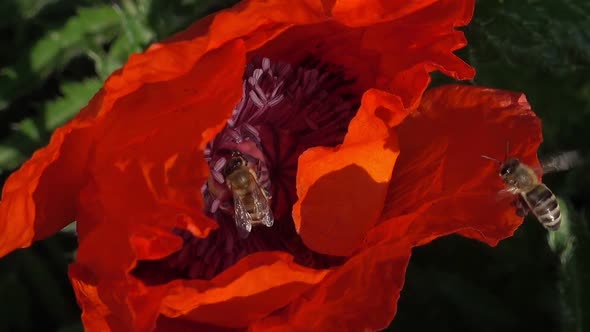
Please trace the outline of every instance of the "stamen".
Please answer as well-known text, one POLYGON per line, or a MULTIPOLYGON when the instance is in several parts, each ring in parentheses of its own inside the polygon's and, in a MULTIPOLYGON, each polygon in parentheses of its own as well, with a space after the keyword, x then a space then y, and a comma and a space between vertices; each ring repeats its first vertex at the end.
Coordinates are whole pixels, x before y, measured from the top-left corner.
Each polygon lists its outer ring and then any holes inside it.
POLYGON ((211 205, 210 210, 211 213, 216 213, 221 203, 219 199, 215 199, 211 205))
POLYGON ((279 95, 275 97, 274 97, 268 102, 268 106, 273 107, 274 107, 280 103, 284 98, 284 96, 283 95, 279 95))
POLYGON ((227 132, 228 135, 231 136, 232 140, 236 143, 238 144, 242 143, 243 139, 240 134, 240 133, 233 129, 228 129, 227 132))
POLYGON ((215 163, 213 169, 218 172, 222 172, 221 171, 225 165, 227 160, 226 159, 226 158, 221 157, 223 158, 219 158, 215 163))
POLYGON ((262 70, 266 71, 270 70, 270 63, 271 65, 270 59, 267 58, 263 58, 262 61, 262 70))
POLYGON ((263 101, 254 90, 253 90, 249 92, 250 98, 255 105, 260 108, 263 108, 265 104, 263 101))
POLYGON ((224 177, 223 176, 219 171, 213 170, 211 172, 212 177, 218 182, 220 183, 224 183, 225 181, 224 177))
POLYGON ((243 127, 245 130, 256 138, 258 139, 260 138, 260 134, 258 130, 254 127, 251 125, 246 123, 246 124, 243 125, 243 127))

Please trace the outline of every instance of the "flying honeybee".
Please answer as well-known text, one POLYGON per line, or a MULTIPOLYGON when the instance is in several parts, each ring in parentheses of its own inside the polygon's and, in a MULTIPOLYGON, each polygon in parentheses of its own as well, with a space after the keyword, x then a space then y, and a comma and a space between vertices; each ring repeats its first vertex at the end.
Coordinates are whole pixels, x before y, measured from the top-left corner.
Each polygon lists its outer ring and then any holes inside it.
POLYGON ((274 222, 273 214, 270 208, 269 197, 266 193, 260 186, 258 182, 256 173, 248 166, 248 162, 240 152, 233 152, 231 157, 223 169, 223 174, 225 181, 233 196, 234 208, 234 217, 238 233, 242 238, 246 238, 249 234, 253 225, 263 224, 268 227, 272 226, 274 222))
MULTIPOLYGON (((509 158, 508 153, 509 148, 507 143, 505 160, 503 161, 483 155, 482 157, 499 163, 499 174, 503 181, 506 187, 501 192, 519 196, 515 202, 518 215, 525 217, 531 211, 543 226, 549 230, 555 231, 560 227, 561 221, 561 213, 558 201, 552 191, 544 184, 540 181, 535 169, 519 161, 519 159, 513 157, 509 158)), ((577 151, 571 151, 555 155, 546 159, 541 162, 542 168, 541 172, 545 174, 569 169, 581 163, 581 158, 577 151)))

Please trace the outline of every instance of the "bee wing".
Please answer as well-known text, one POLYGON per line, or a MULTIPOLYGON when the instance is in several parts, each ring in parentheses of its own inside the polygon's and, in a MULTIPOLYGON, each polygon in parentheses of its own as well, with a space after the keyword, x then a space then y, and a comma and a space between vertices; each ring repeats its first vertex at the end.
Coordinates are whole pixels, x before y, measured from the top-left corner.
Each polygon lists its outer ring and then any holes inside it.
POLYGON ((262 216, 261 223, 270 228, 274 223, 274 218, 271 210, 269 205, 269 201, 266 196, 258 185, 257 187, 252 193, 254 200, 255 209, 258 214, 262 216))
POLYGON ((496 194, 496 201, 500 201, 506 199, 513 198, 517 193, 516 189, 514 188, 508 187, 510 188, 506 188, 499 190, 496 194))
POLYGON ((579 152, 577 151, 569 151, 553 155, 543 159, 541 162, 542 170, 543 174, 555 172, 564 171, 578 166, 582 164, 583 160, 579 152))
POLYGON ((241 238, 247 238, 251 231, 252 227, 252 217, 248 212, 240 196, 236 194, 233 195, 234 205, 234 211, 235 209, 234 217, 237 230, 238 234, 241 238))

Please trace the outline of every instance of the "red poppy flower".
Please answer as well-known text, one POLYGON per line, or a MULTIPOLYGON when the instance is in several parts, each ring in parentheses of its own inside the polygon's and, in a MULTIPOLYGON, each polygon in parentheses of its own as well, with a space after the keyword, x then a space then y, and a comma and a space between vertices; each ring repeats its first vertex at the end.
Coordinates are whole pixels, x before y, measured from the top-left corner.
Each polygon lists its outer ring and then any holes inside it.
POLYGON ((473 0, 370 1, 262 1, 250 0, 206 18, 172 38, 130 58, 78 116, 55 132, 48 146, 40 150, 7 180, 0 207, 0 256, 54 233, 73 220, 77 220, 80 247, 69 274, 83 312, 82 319, 87 331, 164 331, 241 329, 262 330, 364 331, 384 328, 393 319, 411 249, 444 235, 457 232, 493 245, 512 234, 522 221, 508 202, 494 200, 493 192, 502 187, 494 166, 479 155, 503 156, 506 140, 511 142, 512 153, 531 165, 537 163, 535 154, 541 140, 540 123, 521 94, 468 86, 446 86, 426 91, 430 71, 437 70, 458 79, 472 78, 475 71, 451 53, 466 44, 463 34, 455 29, 471 20, 473 0))

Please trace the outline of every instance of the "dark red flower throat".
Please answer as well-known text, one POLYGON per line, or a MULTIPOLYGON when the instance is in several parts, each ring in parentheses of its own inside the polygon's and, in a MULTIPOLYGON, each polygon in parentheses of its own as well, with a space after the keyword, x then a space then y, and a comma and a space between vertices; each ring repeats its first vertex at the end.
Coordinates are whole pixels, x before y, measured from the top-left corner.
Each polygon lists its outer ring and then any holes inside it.
POLYGON ((319 269, 341 264, 346 258, 320 254, 307 248, 295 230, 290 210, 297 199, 295 184, 298 158, 306 149, 318 146, 335 146, 343 142, 349 123, 358 109, 359 97, 352 90, 353 81, 346 78, 342 67, 324 64, 312 57, 307 57, 296 67, 283 63, 275 63, 266 58, 252 60, 248 65, 244 76, 242 97, 224 128, 206 147, 205 156, 210 168, 210 178, 202 187, 206 214, 218 221, 219 227, 206 238, 196 238, 189 231, 177 229, 173 231, 185 240, 181 250, 161 260, 139 262, 133 273, 149 285, 163 283, 176 279, 210 279, 234 264, 243 257, 254 252, 279 250, 291 253, 298 264, 319 269), (251 212, 255 202, 269 202, 268 209, 269 217, 275 221, 241 223, 239 215, 247 210, 251 212), (239 178, 247 190, 239 191, 236 180, 227 176, 240 169, 239 178))

